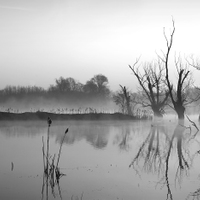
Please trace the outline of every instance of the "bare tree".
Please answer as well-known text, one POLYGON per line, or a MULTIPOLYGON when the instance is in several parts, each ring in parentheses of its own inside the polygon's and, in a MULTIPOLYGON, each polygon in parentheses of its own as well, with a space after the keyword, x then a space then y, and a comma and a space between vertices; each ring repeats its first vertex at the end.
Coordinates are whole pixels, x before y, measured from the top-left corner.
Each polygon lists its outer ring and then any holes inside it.
POLYGON ((115 94, 113 95, 113 99, 115 103, 121 107, 122 113, 130 115, 134 114, 132 112, 131 97, 130 90, 129 92, 126 86, 123 87, 121 84, 120 86, 121 90, 115 94))
MULTIPOLYGON (((188 60, 187 58, 187 63, 192 67, 200 71, 200 61, 198 59, 194 59, 194 58, 193 54, 188 60)), ((196 100, 194 101, 199 101, 200 97, 200 86, 195 86, 193 89, 193 93, 195 94, 195 97, 192 98, 196 100)), ((199 121, 200 119, 200 113, 199 115, 199 121)))
POLYGON ((175 23, 173 19, 172 20, 173 28, 172 30, 169 38, 166 37, 165 28, 163 32, 166 41, 167 49, 166 53, 163 52, 163 56, 159 56, 162 61, 163 61, 165 68, 166 78, 166 82, 173 107, 177 114, 179 119, 184 119, 185 107, 186 105, 191 103, 194 100, 190 101, 186 92, 191 82, 190 71, 188 70, 188 66, 186 62, 184 65, 179 56, 177 59, 175 56, 175 65, 177 70, 177 74, 178 74, 176 87, 175 88, 169 78, 169 55, 172 47, 174 34, 175 32, 175 23))
POLYGON ((140 102, 141 102, 142 106, 146 107, 150 107, 153 111, 154 112, 154 116, 162 117, 164 112, 164 107, 166 106, 168 97, 169 95, 169 91, 165 83, 165 69, 163 63, 158 60, 157 62, 147 63, 143 65, 143 71, 142 73, 139 69, 140 67, 135 68, 136 64, 137 64, 139 60, 138 58, 131 68, 130 64, 129 67, 132 71, 137 79, 142 89, 144 96, 140 102))
POLYGON ((124 97, 125 97, 126 111, 128 115, 132 115, 131 104, 131 97, 129 92, 125 86, 123 87, 121 84, 120 86, 123 92, 124 97))

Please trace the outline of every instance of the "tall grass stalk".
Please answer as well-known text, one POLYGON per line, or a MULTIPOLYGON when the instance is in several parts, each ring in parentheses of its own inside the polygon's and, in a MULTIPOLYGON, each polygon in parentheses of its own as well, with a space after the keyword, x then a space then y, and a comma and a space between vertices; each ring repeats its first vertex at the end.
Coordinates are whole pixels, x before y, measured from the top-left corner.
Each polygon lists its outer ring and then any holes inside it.
POLYGON ((68 131, 68 128, 67 128, 63 136, 60 146, 57 160, 56 168, 58 168, 58 166, 61 154, 62 146, 66 135, 68 131))
POLYGON ((52 122, 49 116, 47 120, 48 124, 47 139, 47 144, 46 159, 46 168, 47 174, 49 171, 49 166, 48 168, 49 158, 49 141, 50 127, 52 122))
POLYGON ((66 174, 61 173, 58 166, 60 159, 62 148, 63 143, 66 135, 68 131, 68 127, 66 130, 62 138, 60 146, 56 163, 56 166, 55 163, 56 155, 55 153, 52 157, 49 152, 50 148, 50 129, 52 122, 52 121, 48 116, 47 123, 48 123, 47 138, 46 143, 47 141, 46 153, 45 150, 45 146, 44 137, 42 137, 42 152, 43 156, 44 174, 43 178, 42 195, 42 200, 44 197, 44 188, 46 184, 46 200, 48 200, 48 188, 50 185, 54 198, 56 197, 54 189, 57 184, 58 187, 59 195, 62 200, 61 190, 59 185, 59 181, 61 177, 65 175, 66 174))
POLYGON ((44 173, 46 169, 45 160, 45 149, 44 151, 45 147, 44 142, 44 137, 42 135, 42 142, 43 146, 42 146, 43 160, 44 171, 44 173))

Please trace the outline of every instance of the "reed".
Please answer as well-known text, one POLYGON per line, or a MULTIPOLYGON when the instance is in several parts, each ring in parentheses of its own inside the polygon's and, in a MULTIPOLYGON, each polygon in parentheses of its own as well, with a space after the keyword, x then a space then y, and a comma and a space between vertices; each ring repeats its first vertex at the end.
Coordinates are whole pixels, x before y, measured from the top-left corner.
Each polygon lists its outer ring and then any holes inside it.
POLYGON ((45 151, 45 146, 44 137, 42 137, 42 154, 43 158, 44 174, 43 178, 44 177, 42 189, 42 198, 43 200, 43 195, 45 183, 46 185, 46 196, 48 199, 48 188, 50 184, 53 196, 55 197, 54 188, 56 184, 58 187, 59 195, 61 198, 61 192, 60 188, 59 183, 60 178, 65 175, 66 174, 64 174, 60 172, 59 163, 61 155, 63 143, 67 134, 69 130, 69 128, 67 128, 62 138, 59 149, 57 157, 57 161, 55 163, 56 158, 56 154, 55 153, 52 157, 50 154, 50 129, 52 122, 51 118, 49 116, 47 120, 48 128, 47 132, 46 149, 46 154, 45 151))
POLYGON ((50 172, 49 171, 49 141, 50 127, 52 123, 52 121, 49 116, 47 120, 48 125, 47 136, 47 143, 46 158, 46 173, 50 172))
POLYGON ((60 146, 58 156, 57 163, 56 167, 58 167, 59 162, 61 153, 62 146, 66 135, 69 129, 67 128, 63 136, 60 146))
POLYGON ((46 169, 45 158, 45 148, 44 141, 44 137, 42 135, 42 146, 43 160, 44 171, 44 173, 46 169))

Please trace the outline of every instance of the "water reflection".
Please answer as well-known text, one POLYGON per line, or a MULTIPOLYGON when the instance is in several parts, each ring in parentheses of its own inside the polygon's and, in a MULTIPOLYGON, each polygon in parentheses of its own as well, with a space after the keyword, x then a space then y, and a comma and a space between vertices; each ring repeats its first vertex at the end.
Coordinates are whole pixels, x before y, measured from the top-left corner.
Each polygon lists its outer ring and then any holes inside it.
POLYGON ((46 122, 40 121, 29 121, 25 122, 21 121, 20 122, 14 121, 10 122, 12 121, 3 121, 1 122, 0 123, 0 134, 5 136, 8 137, 30 137, 40 135, 46 132, 47 130, 46 126, 46 122))
POLYGON ((130 142, 132 138, 131 137, 131 127, 129 126, 125 126, 127 127, 122 127, 120 132, 117 134, 116 135, 113 143, 118 145, 119 149, 123 151, 129 151, 130 147, 130 142))
POLYGON ((194 200, 199 200, 200 198, 200 188, 199 188, 195 191, 190 193, 186 199, 187 200, 191 199, 194 200))
MULTIPOLYGON (((102 149, 106 147, 108 143, 108 137, 111 127, 112 126, 104 126, 103 124, 91 123, 79 123, 79 125, 75 124, 73 123, 75 122, 70 122, 66 123, 54 123, 52 127, 50 135, 52 136, 56 136, 56 142, 60 143, 62 139, 62 135, 59 133, 62 133, 66 126, 70 125, 70 132, 65 139, 64 143, 67 144, 72 144, 76 142, 84 139, 85 140, 95 148, 100 149, 102 149)), ((45 134, 47 131, 46 124, 47 123, 42 121, 34 122, 30 121, 28 122, 5 122, 1 123, 0 130, 1 135, 3 135, 7 137, 27 137, 41 135, 45 134)))
MULTIPOLYGON (((199 182, 198 178, 200 162, 199 158, 200 150, 200 146, 199 135, 192 124, 186 120, 185 122, 181 121, 177 123, 166 121, 157 123, 137 122, 80 122, 70 121, 59 123, 54 121, 50 131, 51 153, 53 159, 54 153, 58 151, 66 127, 69 127, 69 131, 64 140, 61 162, 61 169, 67 175, 58 182, 48 177, 47 181, 42 175, 42 136, 46 137, 47 129, 46 121, 33 124, 9 124, 0 126, 1 148, 1 152, 0 156, 1 160, 0 170, 1 179, 0 183, 3 192, 0 195, 0 199, 8 199, 8 192, 4 189, 7 187, 11 190, 14 186, 16 191, 13 196, 25 190, 23 188, 25 185, 28 192, 38 197, 33 199, 48 199, 55 199, 85 199, 175 199, 196 199, 200 198, 199 182), (31 181, 32 184, 30 188, 28 186, 31 181), (130 163, 130 169, 126 168, 130 163), (31 175, 30 179, 25 178, 31 175), (19 178, 22 174, 24 178, 19 178), (18 183, 15 188, 14 183, 18 183), (5 176, 2 172, 6 172, 5 176)), ((9 198, 12 199, 25 199, 18 195, 18 198, 9 198)))
MULTIPOLYGON (((184 120, 179 120, 174 130, 172 135, 167 131, 164 126, 159 124, 155 123, 151 126, 149 133, 141 145, 133 160, 128 167, 133 167, 134 170, 139 174, 141 170, 143 170, 148 173, 154 173, 158 174, 158 177, 163 177, 157 182, 156 187, 161 184, 161 188, 166 185, 167 191, 166 199, 172 200, 173 196, 171 188, 171 181, 169 175, 170 157, 172 157, 172 154, 176 154, 176 159, 178 160, 178 164, 175 173, 174 178, 175 186, 176 188, 177 183, 180 187, 184 176, 188 176, 188 172, 192 165, 195 156, 198 152, 197 149, 192 153, 189 148, 191 142, 193 141, 197 134, 198 130, 193 133, 191 126, 185 126, 184 120)), ((200 197, 200 189, 197 190, 188 196, 193 197, 193 199, 200 197)))
POLYGON ((159 126, 158 124, 153 124, 155 125, 152 125, 148 134, 144 141, 141 145, 136 155, 133 160, 129 166, 129 167, 133 167, 136 171, 137 169, 135 168, 140 168, 142 167, 146 172, 159 173, 163 167, 164 162, 162 160, 166 153, 165 151, 166 149, 167 144, 169 140, 169 137, 165 130, 163 126, 159 126))
POLYGON ((58 197, 57 196, 56 191, 54 190, 58 189, 57 190, 58 195, 61 200, 63 199, 62 197, 62 193, 60 185, 60 181, 59 180, 61 179, 56 179, 56 181, 54 175, 48 176, 47 177, 44 173, 43 175, 43 180, 41 193, 42 195, 41 200, 45 200, 44 199, 48 200, 49 198, 49 188, 51 189, 51 193, 54 198, 58 197))
POLYGON ((169 159, 172 151, 173 143, 176 137, 177 140, 175 145, 177 149, 178 161, 178 166, 175 177, 175 184, 177 179, 180 185, 181 181, 181 180, 184 170, 185 170, 186 174, 189 167, 189 165, 184 156, 183 151, 183 140, 184 132, 186 128, 184 126, 184 121, 179 121, 179 122, 176 127, 170 141, 169 142, 169 146, 166 157, 165 161, 166 165, 165 172, 165 176, 163 177, 164 181, 163 185, 164 184, 166 184, 167 188, 167 198, 165 199, 169 199, 172 200, 173 198, 170 186, 168 174, 169 170, 169 159))
MULTIPOLYGON (((108 135, 110 131, 110 127, 108 126, 103 126, 92 124, 89 125, 91 126, 83 125, 76 127, 72 126, 70 127, 70 131, 66 137, 64 141, 64 143, 68 144, 72 144, 83 139, 85 140, 95 148, 100 149, 102 149, 106 147, 108 143, 108 135)), ((61 135, 57 135, 56 140, 56 141, 60 143, 62 138, 61 135)))

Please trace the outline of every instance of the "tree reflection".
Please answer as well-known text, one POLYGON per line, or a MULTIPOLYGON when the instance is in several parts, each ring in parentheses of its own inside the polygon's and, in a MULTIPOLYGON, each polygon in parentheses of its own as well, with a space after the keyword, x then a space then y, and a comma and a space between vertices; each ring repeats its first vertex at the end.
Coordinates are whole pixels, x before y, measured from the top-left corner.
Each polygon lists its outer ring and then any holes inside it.
MULTIPOLYGON (((188 176, 188 172, 192 164, 194 156, 190 152, 188 147, 188 143, 195 137, 197 133, 192 136, 191 127, 184 126, 184 120, 179 120, 177 124, 171 137, 169 135, 162 126, 156 125, 157 124, 152 125, 149 133, 140 147, 136 155, 133 160, 129 166, 134 168, 138 173, 138 168, 141 169, 141 167, 147 172, 162 174, 162 178, 156 185, 162 185, 162 187, 167 186, 167 195, 166 199, 173 199, 173 198, 170 186, 169 175, 169 163, 171 154, 175 152, 177 153, 178 166, 175 175, 175 187, 178 183, 180 186, 184 175, 188 176)), ((195 195, 200 193, 196 191, 195 195)))
MULTIPOLYGON (((84 139, 85 140, 95 148, 98 149, 102 149, 106 147, 108 143, 108 135, 110 131, 110 130, 109 126, 104 126, 92 124, 88 124, 90 125, 76 126, 71 126, 70 129, 71 130, 69 134, 66 137, 64 141, 64 143, 69 144, 73 144, 76 142, 84 139)), ((60 143, 62 138, 61 135, 57 135, 56 140, 56 141, 60 143)))
POLYGON ((191 199, 194 200, 200 200, 200 188, 199 188, 195 191, 190 193, 186 199, 187 200, 191 199))
MULTIPOLYGON (((175 138, 177 139, 176 146, 177 150, 178 162, 178 167, 176 173, 176 175, 175 179, 180 183, 181 183, 183 173, 185 172, 186 176, 188 173, 188 169, 190 168, 192 161, 190 154, 188 150, 189 149, 184 148, 184 144, 183 143, 189 138, 184 138, 184 133, 186 129, 185 125, 184 127, 184 122, 183 120, 179 120, 179 124, 177 124, 176 129, 175 127, 174 133, 171 140, 170 144, 170 148, 172 148, 172 146, 171 144, 175 138)), ((170 161, 168 159, 166 163, 170 161)))
POLYGON ((169 159, 172 151, 173 145, 174 142, 177 149, 178 162, 178 166, 175 177, 175 184, 178 180, 179 185, 181 182, 183 173, 184 171, 187 175, 187 171, 189 168, 189 160, 186 159, 186 157, 183 152, 187 152, 183 149, 184 130, 185 132, 186 127, 184 126, 184 122, 183 120, 179 120, 179 122, 175 128, 172 136, 170 141, 169 142, 169 146, 166 157, 165 162, 165 172, 164 177, 161 179, 160 184, 161 182, 164 186, 166 183, 167 191, 167 198, 165 199, 169 199, 172 200, 173 198, 170 186, 169 178, 168 174, 169 170, 169 159), (178 141, 175 141, 175 137, 176 139, 178 141))
POLYGON ((164 128, 163 127, 156 124, 155 124, 151 126, 149 133, 144 141, 140 147, 136 155, 133 160, 129 166, 130 168, 131 166, 136 170, 137 167, 141 168, 141 164, 146 172, 151 172, 155 173, 156 172, 160 173, 162 170, 164 166, 164 162, 162 162, 162 160, 164 156, 166 147, 165 147, 167 142, 169 138, 164 128))
POLYGON ((122 126, 122 129, 119 134, 116 135, 114 142, 114 144, 117 144, 120 150, 124 151, 128 151, 130 147, 129 141, 131 140, 130 134, 131 130, 130 131, 130 126, 122 126))

